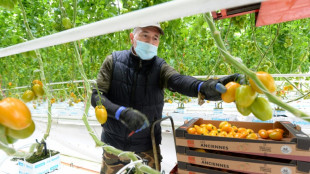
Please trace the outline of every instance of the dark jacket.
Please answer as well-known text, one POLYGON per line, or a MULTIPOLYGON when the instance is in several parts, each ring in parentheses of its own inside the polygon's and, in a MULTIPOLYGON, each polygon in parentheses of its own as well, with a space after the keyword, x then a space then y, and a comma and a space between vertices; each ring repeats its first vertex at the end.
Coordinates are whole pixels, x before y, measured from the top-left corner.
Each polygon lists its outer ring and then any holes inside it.
MULTIPOLYGON (((200 81, 190 76, 183 76, 178 73, 162 59, 156 56, 150 60, 142 60, 136 56, 129 50, 112 52, 112 57, 108 57, 103 64, 98 76, 97 83, 99 89, 108 100, 115 105, 107 108, 109 116, 108 120, 103 126, 102 141, 115 147, 124 150, 139 152, 150 150, 152 148, 150 132, 150 127, 143 130, 128 137, 130 130, 125 127, 120 121, 113 119, 116 111, 119 106, 131 107, 138 110, 143 113, 148 117, 150 124, 157 120, 162 118, 162 112, 164 104, 164 93, 163 89, 166 87, 173 90, 189 96, 198 96, 197 87, 200 81)), ((156 144, 161 144, 161 131, 160 126, 155 126, 155 132, 156 144)), ((95 108, 96 105, 93 99, 95 95, 99 94, 93 89, 92 104, 95 108)))

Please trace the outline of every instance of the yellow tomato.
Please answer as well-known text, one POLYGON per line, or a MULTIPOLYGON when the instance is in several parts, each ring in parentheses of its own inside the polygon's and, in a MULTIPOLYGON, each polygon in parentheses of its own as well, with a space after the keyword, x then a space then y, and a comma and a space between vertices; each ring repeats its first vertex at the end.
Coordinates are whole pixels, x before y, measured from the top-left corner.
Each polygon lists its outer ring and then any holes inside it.
MULTIPOLYGON (((260 71, 256 73, 257 78, 260 80, 270 93, 272 93, 276 91, 276 87, 275 82, 273 78, 269 73, 261 71, 260 71)), ((249 80, 251 86, 255 91, 259 93, 263 93, 258 87, 252 79, 249 80)))

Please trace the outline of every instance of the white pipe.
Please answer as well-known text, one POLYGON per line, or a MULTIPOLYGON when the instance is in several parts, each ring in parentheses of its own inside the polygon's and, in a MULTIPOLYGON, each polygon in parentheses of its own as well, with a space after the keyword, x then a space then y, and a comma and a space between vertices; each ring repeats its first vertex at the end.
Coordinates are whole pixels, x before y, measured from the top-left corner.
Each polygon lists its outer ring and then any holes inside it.
POLYGON ((29 41, 15 45, 0 49, 0 58, 3 57, 21 53, 24 52, 34 50, 51 46, 79 40, 87 38, 106 34, 134 28, 134 27, 159 22, 166 21, 197 14, 209 12, 221 9, 224 9, 262 2, 264 0, 175 0, 150 7, 135 11, 107 19, 93 23, 78 27, 60 32, 29 41))
MULTIPOLYGON (((269 74, 273 77, 310 77, 310 74, 269 74)), ((228 75, 210 75, 210 77, 213 77, 220 78, 228 75)), ((201 79, 209 77, 205 75, 203 76, 193 76, 193 77, 201 79)))
MULTIPOLYGON (((310 74, 271 74, 271 76, 276 77, 310 77, 310 74)), ((85 81, 83 80, 77 80, 73 81, 69 81, 59 82, 50 83, 46 84, 49 85, 47 86, 60 84, 77 83, 81 83, 85 81)), ((211 78, 220 78, 228 75, 210 75, 211 78)), ((209 76, 205 75, 203 76, 192 76, 199 79, 205 79, 209 76)), ((14 89, 18 89, 29 88, 29 86, 20 86, 22 87, 11 88, 14 89)), ((309 81, 294 80, 296 81, 289 80, 292 82, 307 82, 309 81)), ((87 80, 91 83, 96 83, 96 80, 87 80)), ((61 89, 54 89, 54 91, 59 90, 63 90, 61 89)), ((8 90, 10 89, 1 89, 4 91, 8 90)), ((82 87, 77 87, 80 88, 84 88, 82 87)), ((280 81, 275 81, 278 82, 280 81)))

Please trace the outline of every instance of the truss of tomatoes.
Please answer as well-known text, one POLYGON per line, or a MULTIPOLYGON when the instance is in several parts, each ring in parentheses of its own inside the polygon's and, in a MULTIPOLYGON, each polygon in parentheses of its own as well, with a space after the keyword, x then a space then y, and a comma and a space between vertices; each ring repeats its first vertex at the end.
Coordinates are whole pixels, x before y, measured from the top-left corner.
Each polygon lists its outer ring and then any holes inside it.
POLYGON ((28 102, 29 102, 37 98, 38 97, 42 97, 44 94, 43 83, 39 80, 33 80, 32 84, 31 85, 31 89, 26 90, 23 94, 22 96, 22 100, 27 103, 28 102))
MULTIPOLYGON (((251 112, 257 118, 263 121, 270 120, 272 117, 272 108, 267 99, 263 97, 257 95, 257 93, 264 94, 258 87, 252 79, 249 80, 249 85, 241 85, 236 82, 230 82, 225 85, 227 91, 221 95, 223 101, 227 103, 235 102, 237 110, 244 116, 248 116, 251 112)), ((276 87, 275 82, 272 76, 266 72, 260 71, 255 74, 271 94, 276 91, 276 87)))
POLYGON ((12 144, 18 140, 19 139, 23 139, 27 138, 32 135, 35 129, 35 125, 32 119, 30 110, 29 109, 25 104, 25 103, 18 99, 14 98, 6 98, 0 101, 0 139, 1 143, 8 144, 12 144))

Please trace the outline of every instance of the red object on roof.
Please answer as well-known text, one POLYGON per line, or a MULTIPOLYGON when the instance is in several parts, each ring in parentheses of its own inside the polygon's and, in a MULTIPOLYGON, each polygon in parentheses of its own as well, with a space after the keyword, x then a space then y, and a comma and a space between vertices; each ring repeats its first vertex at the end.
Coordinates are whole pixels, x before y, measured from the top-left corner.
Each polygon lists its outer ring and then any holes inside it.
POLYGON ((256 26, 261 26, 273 24, 290 21, 310 17, 310 0, 267 0, 269 1, 262 2, 260 8, 256 24, 256 26))

